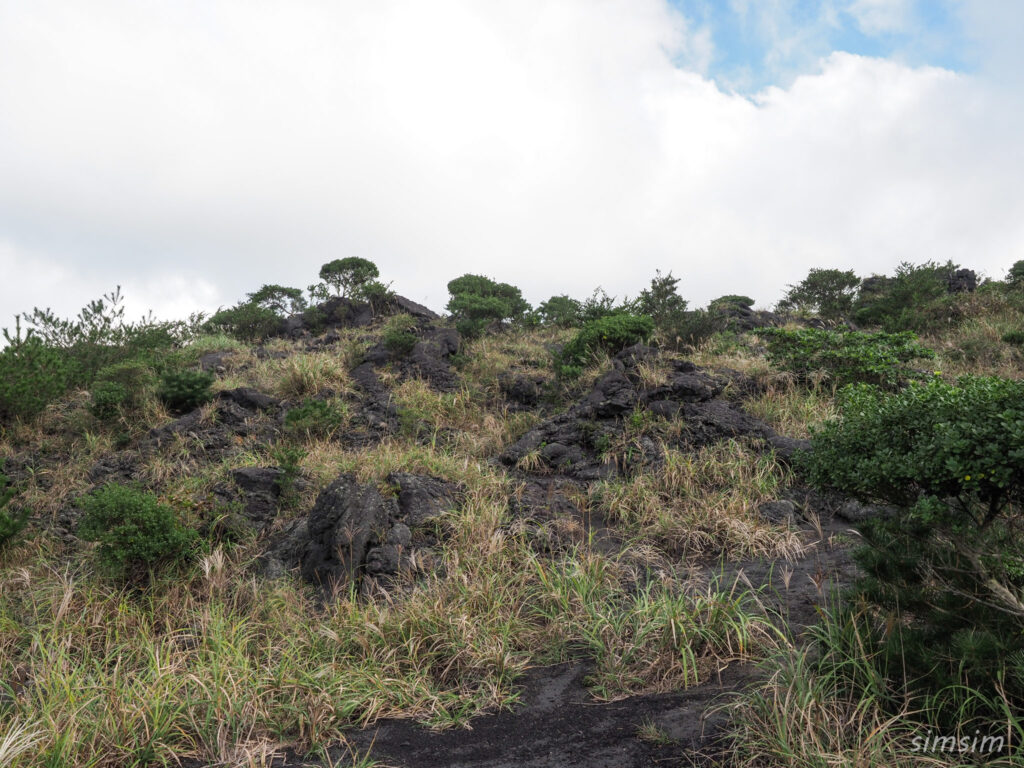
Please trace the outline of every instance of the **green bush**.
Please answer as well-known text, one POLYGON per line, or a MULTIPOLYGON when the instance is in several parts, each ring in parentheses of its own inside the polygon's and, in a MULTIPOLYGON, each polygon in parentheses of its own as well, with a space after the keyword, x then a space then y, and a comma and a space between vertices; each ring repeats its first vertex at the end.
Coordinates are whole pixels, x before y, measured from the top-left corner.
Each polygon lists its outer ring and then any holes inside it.
POLYGON ((849 316, 853 308, 858 288, 861 282, 853 271, 843 271, 836 269, 811 269, 805 279, 798 284, 789 286, 785 297, 779 304, 779 310, 799 310, 813 312, 825 319, 837 321, 849 316))
POLYGON ((457 330, 465 337, 472 338, 481 334, 486 327, 492 323, 497 323, 520 320, 529 310, 530 306, 522 297, 520 289, 505 283, 498 283, 485 276, 468 274, 448 282, 448 290, 451 296, 447 308, 455 321, 457 330))
POLYGON ((661 329, 661 336, 667 346, 676 349, 696 349, 704 342, 722 330, 726 325, 722 316, 717 312, 697 309, 686 311, 679 314, 666 326, 661 329))
POLYGON ((172 413, 184 413, 192 410, 212 400, 211 386, 214 380, 214 375, 199 371, 184 370, 168 372, 162 376, 157 395, 172 413))
POLYGON ((599 286, 581 305, 579 324, 584 324, 618 313, 633 314, 632 302, 625 302, 621 305, 617 304, 615 297, 609 295, 599 286))
POLYGON ((300 405, 289 410, 285 417, 285 430, 292 437, 297 439, 330 438, 346 423, 348 416, 347 409, 341 404, 321 400, 307 399, 300 405))
POLYGON ((415 332, 417 325, 416 321, 412 316, 403 313, 391 316, 385 323, 382 336, 382 341, 385 347, 396 357, 402 357, 408 354, 416 344, 418 338, 415 332))
POLYGON ((915 375, 903 365, 913 359, 934 357, 933 351, 918 344, 913 333, 871 333, 855 331, 833 331, 808 328, 794 330, 774 328, 760 329, 757 334, 764 339, 767 346, 769 361, 779 367, 794 373, 804 381, 811 379, 814 373, 824 371, 838 385, 861 382, 880 385, 889 388, 897 387, 905 378, 915 375))
POLYGON ((134 361, 107 366, 99 371, 91 388, 91 397, 90 410, 97 419, 107 422, 112 421, 125 412, 137 409, 151 393, 155 382, 154 372, 147 364, 134 361))
POLYGON ((550 298, 538 306, 537 313, 541 323, 546 326, 565 328, 574 327, 580 325, 583 309, 582 303, 566 295, 558 295, 550 298))
POLYGON ((283 324, 282 318, 273 309, 251 302, 243 302, 234 307, 217 311, 204 325, 204 330, 209 333, 225 333, 245 342, 255 342, 262 341, 281 332, 283 324))
POLYGON ((378 267, 372 262, 366 259, 358 257, 342 258, 323 264, 318 275, 324 283, 334 289, 336 295, 340 295, 352 299, 366 299, 362 294, 364 288, 379 276, 378 267))
POLYGON ((797 461, 811 484, 894 506, 895 513, 871 518, 859 526, 866 545, 856 554, 863 575, 856 584, 857 597, 876 609, 879 624, 888 628, 881 638, 881 660, 887 673, 907 686, 943 696, 937 700, 954 719, 962 703, 955 685, 980 689, 995 702, 1003 694, 1012 708, 1024 706, 1024 537, 1024 381, 968 376, 953 386, 936 377, 892 394, 864 384, 844 390, 840 400, 840 417, 814 433, 812 450, 797 461))
POLYGON ((22 337, 19 323, 13 335, 3 330, 7 345, 0 353, 0 422, 9 423, 17 419, 28 420, 39 414, 47 404, 64 393, 68 387, 71 376, 66 358, 60 350, 45 343, 31 332, 22 337))
POLYGON ((1002 337, 1003 342, 1016 346, 1024 346, 1024 330, 1016 330, 1005 333, 1002 337))
POLYGON ((614 354, 629 346, 649 339, 654 330, 654 323, 650 317, 618 313, 588 322, 562 349, 556 357, 555 362, 556 374, 561 378, 574 378, 580 375, 593 356, 599 352, 614 354))
POLYGON ((9 487, 10 479, 0 472, 0 550, 8 544, 26 527, 28 516, 28 511, 24 510, 14 515, 7 508, 8 503, 13 499, 16 494, 15 488, 9 487))
POLYGON ((748 296, 742 295, 725 295, 711 301, 708 306, 708 311, 719 311, 732 309, 745 308, 750 309, 754 304, 754 299, 748 296))
POLYGON ((101 568, 113 576, 137 580, 152 570, 186 558, 196 538, 195 532, 183 526, 172 508, 159 502, 155 495, 135 487, 111 483, 78 501, 83 513, 78 529, 79 536, 85 540, 98 542, 97 556, 101 568))
POLYGON ((650 317, 658 330, 665 331, 679 325, 687 307, 687 301, 680 296, 676 288, 681 279, 672 277, 671 272, 664 276, 656 269, 656 275, 651 281, 649 288, 643 290, 632 304, 631 310, 633 314, 650 317))
POLYGON ((924 332, 948 327, 953 319, 947 314, 958 305, 947 298, 949 278, 960 267, 952 262, 941 265, 931 261, 918 265, 905 262, 898 266, 894 277, 874 277, 864 280, 854 306, 854 319, 859 325, 878 326, 888 332, 907 331, 924 332))

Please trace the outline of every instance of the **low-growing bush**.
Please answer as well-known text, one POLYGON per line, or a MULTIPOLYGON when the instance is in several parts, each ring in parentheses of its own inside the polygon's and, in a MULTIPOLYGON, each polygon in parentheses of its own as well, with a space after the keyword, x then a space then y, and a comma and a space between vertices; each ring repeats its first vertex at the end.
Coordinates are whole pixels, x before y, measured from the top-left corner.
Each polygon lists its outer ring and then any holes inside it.
POLYGON ((580 302, 566 295, 556 295, 538 305, 537 313, 541 325, 563 328, 576 327, 581 321, 583 307, 580 302))
POLYGON ((866 501, 890 505, 890 512, 874 515, 859 525, 865 545, 856 555, 863 574, 856 584, 857 597, 875 608, 882 646, 878 661, 883 671, 902 685, 938 697, 934 702, 952 719, 959 715, 962 702, 957 686, 979 690, 993 702, 1003 698, 1018 712, 1024 701, 1024 382, 988 377, 965 377, 953 386, 936 377, 892 394, 864 384, 842 392, 839 417, 813 433, 813 449, 797 461, 811 484, 840 491, 866 501))
POLYGON ((343 404, 323 400, 307 399, 300 405, 289 410, 285 417, 285 429, 289 436, 297 439, 330 438, 346 423, 348 416, 347 411, 343 404))
POLYGON ((530 309, 530 305, 523 299, 520 289, 506 283, 499 283, 485 276, 467 274, 448 282, 448 290, 451 296, 447 308, 455 321, 457 330, 465 337, 472 338, 480 335, 489 324, 520 320, 530 309))
POLYGON ((555 364, 556 373, 561 378, 573 378, 579 376, 592 357, 599 352, 614 354, 629 346, 649 339, 654 330, 654 322, 648 317, 621 313, 607 316, 587 323, 562 349, 556 357, 555 364))
POLYGON ((390 317, 385 323, 382 336, 382 342, 389 352, 398 357, 403 357, 409 353, 415 345, 418 337, 415 332, 417 325, 416 320, 408 314, 402 313, 390 317))
POLYGON ((98 419, 105 422, 111 422, 126 411, 137 409, 151 393, 155 379, 152 369, 144 363, 133 361, 111 365, 100 370, 91 388, 90 412, 98 419))
POLYGON ((1003 342, 1016 346, 1024 346, 1024 330, 1016 330, 1005 333, 1002 337, 1003 342))
POLYGON ((234 307, 219 310, 205 323, 204 330, 209 333, 225 333, 243 341, 252 342, 264 340, 279 333, 282 327, 283 320, 274 310, 252 302, 242 302, 234 307))
POLYGON ((811 380, 816 373, 824 372, 839 386, 854 383, 867 383, 893 388, 912 375, 905 364, 913 359, 929 359, 934 357, 933 351, 917 343, 916 336, 910 332, 888 333, 872 333, 856 331, 832 331, 812 328, 794 329, 767 328, 757 331, 767 345, 769 360, 780 368, 792 372, 805 381, 811 380))
POLYGON ((79 505, 84 513, 79 524, 78 535, 85 540, 98 542, 97 555, 100 568, 112 576, 135 580, 160 567, 185 559, 196 538, 195 532, 183 525, 171 507, 160 503, 155 494, 130 486, 111 483, 79 500, 79 505))
POLYGON ((160 400, 174 413, 184 413, 192 410, 212 400, 211 386, 214 380, 213 374, 200 371, 183 370, 167 372, 162 378, 157 394, 160 400))

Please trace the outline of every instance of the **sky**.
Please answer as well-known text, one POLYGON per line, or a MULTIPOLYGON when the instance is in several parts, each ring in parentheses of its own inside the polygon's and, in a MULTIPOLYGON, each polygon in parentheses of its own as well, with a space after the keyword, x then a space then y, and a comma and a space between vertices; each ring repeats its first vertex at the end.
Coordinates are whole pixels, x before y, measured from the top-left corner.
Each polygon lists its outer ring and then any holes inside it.
POLYGON ((520 286, 531 303, 564 293, 582 298, 600 286, 613 296, 636 295, 659 269, 680 278, 680 292, 696 307, 722 294, 747 294, 766 308, 816 266, 886 274, 902 261, 953 260, 998 280, 1024 253, 1024 52, 1024 4, 1015 0, 405 0, 89 0, 0 0, 0 327, 36 305, 67 315, 120 284, 132 317, 151 310, 162 320, 231 305, 266 282, 306 288, 326 261, 355 255, 373 260, 394 290, 441 312, 449 280, 469 272, 520 286))

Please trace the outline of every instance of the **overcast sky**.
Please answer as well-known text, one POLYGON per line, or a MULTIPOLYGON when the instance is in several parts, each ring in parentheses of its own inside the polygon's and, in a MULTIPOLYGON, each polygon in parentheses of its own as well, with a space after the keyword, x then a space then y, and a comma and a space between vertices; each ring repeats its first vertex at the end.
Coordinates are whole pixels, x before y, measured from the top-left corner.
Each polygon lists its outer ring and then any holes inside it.
POLYGON ((616 296, 639 292, 658 268, 681 277, 681 292, 696 306, 724 293, 748 294, 767 307, 813 266, 889 273, 900 261, 955 260, 999 279, 1024 253, 1024 53, 1024 4, 1016 0, 441 0, 419 1, 0 0, 0 325, 38 304, 68 314, 121 283, 133 316, 151 308, 163 319, 232 304, 264 283, 310 285, 323 261, 349 256, 369 257, 398 292, 441 311, 449 279, 471 271, 518 285, 533 303, 560 292, 585 297, 599 284, 616 296))

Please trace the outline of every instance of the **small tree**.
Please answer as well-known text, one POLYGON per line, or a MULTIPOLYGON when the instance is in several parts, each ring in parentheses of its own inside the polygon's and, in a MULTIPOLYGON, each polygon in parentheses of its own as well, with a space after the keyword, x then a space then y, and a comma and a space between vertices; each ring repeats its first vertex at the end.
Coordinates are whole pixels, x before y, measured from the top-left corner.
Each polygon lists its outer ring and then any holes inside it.
POLYGON ((1017 260, 1010 268, 1008 272, 1007 281, 1013 288, 1020 288, 1024 287, 1024 260, 1017 260))
POLYGON ((300 312, 306 308, 306 302, 301 289, 271 284, 262 286, 258 291, 248 294, 249 303, 253 304, 263 309, 269 310, 280 316, 285 316, 300 312))
POLYGON ((574 327, 580 323, 583 307, 579 301, 566 295, 557 295, 540 304, 537 311, 542 325, 564 328, 574 327))
POLYGON ((860 280, 852 270, 844 271, 836 269, 811 269, 806 278, 796 285, 790 285, 785 297, 779 304, 780 309, 795 309, 814 312, 824 319, 839 320, 848 316, 852 310, 860 280))
POLYGON ((81 499, 78 504, 84 512, 77 531, 84 540, 99 542, 98 557, 101 567, 112 575, 132 580, 139 580, 152 569, 184 558, 196 537, 195 532, 183 526, 171 507, 160 503, 154 494, 133 487, 111 483, 81 499))
POLYGON ((369 283, 379 277, 379 270, 373 262, 360 257, 350 257, 339 259, 323 264, 318 275, 323 282, 334 289, 335 294, 349 298, 360 298, 361 291, 369 283))
POLYGON ((855 586, 858 595, 878 610, 878 625, 889 628, 878 636, 888 675, 902 677, 903 684, 945 694, 935 701, 949 706, 947 714, 957 718, 963 701, 955 686, 970 686, 997 702, 1003 696, 1011 710, 1024 704, 1024 382, 971 376, 951 386, 937 377, 890 394, 866 385, 846 389, 840 401, 841 416, 814 433, 812 450, 797 461, 811 482, 819 487, 837 489, 865 501, 892 504, 893 514, 879 514, 859 525, 866 545, 856 556, 864 575, 855 586))
POLYGON ((471 337, 478 336, 491 322, 504 322, 520 320, 530 309, 530 304, 523 299, 520 289, 507 283, 499 283, 485 276, 467 274, 448 282, 448 289, 451 297, 446 307, 456 322, 456 327, 463 336, 471 337))
POLYGON ((656 270, 656 276, 651 280, 650 287, 641 291, 634 303, 635 312, 640 315, 645 315, 651 318, 659 330, 664 330, 679 322, 688 305, 687 301, 680 296, 676 287, 681 279, 673 277, 671 271, 666 275, 661 275, 660 270, 656 270))

